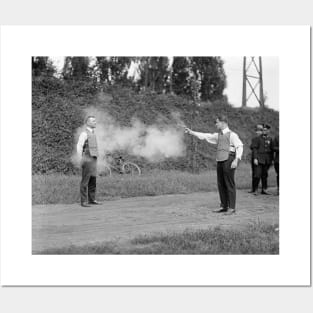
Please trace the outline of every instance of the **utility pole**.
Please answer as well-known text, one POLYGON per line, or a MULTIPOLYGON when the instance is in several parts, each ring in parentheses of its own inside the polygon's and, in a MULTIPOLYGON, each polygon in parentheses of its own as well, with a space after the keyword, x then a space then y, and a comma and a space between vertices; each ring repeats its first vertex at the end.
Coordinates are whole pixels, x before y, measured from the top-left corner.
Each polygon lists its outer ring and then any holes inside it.
POLYGON ((246 107, 247 103, 246 96, 246 78, 247 80, 246 75, 246 57, 244 57, 243 62, 243 84, 242 101, 242 107, 246 107))
MULTIPOLYGON (((201 82, 194 76, 191 81, 191 90, 193 102, 192 117, 192 121, 193 125, 196 125, 197 119, 197 113, 198 109, 199 93, 201 86, 201 82)), ((197 159, 198 142, 196 138, 193 136, 192 137, 192 172, 195 173, 199 173, 199 169, 197 159)))
POLYGON ((263 109, 264 105, 264 100, 263 85, 263 81, 262 64, 262 60, 260 56, 259 58, 259 72, 260 70, 259 74, 260 86, 259 92, 260 96, 260 101, 262 105, 261 106, 263 109))
POLYGON ((242 107, 247 107, 248 102, 251 98, 252 94, 258 102, 260 107, 264 109, 264 103, 263 84, 262 61, 261 57, 257 58, 259 59, 258 65, 256 64, 255 57, 251 57, 247 66, 247 57, 243 57, 243 82, 242 103, 242 107), (247 97, 247 86, 250 91, 249 95, 247 97), (259 87, 259 93, 256 92, 258 85, 259 87))

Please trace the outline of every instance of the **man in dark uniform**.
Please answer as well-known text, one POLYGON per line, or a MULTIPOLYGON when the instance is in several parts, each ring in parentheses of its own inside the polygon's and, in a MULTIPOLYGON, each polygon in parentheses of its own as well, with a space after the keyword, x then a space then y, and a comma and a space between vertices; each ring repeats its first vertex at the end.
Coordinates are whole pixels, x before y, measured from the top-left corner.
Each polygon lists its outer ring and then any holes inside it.
POLYGON ((259 180, 259 179, 255 177, 255 170, 257 165, 254 164, 254 158, 255 160, 254 153, 254 147, 258 146, 258 141, 260 137, 263 133, 263 126, 262 124, 258 124, 255 128, 256 136, 252 138, 251 145, 250 144, 251 154, 251 161, 252 179, 252 186, 250 191, 248 192, 251 193, 255 193, 258 188, 259 180))
POLYGON ((96 124, 96 120, 94 116, 88 116, 86 119, 86 127, 84 131, 80 134, 79 139, 77 145, 77 156, 82 168, 82 178, 80 186, 81 202, 81 206, 86 207, 93 205, 100 204, 95 200, 96 190, 97 161, 98 151, 97 140, 95 132, 96 124))
POLYGON ((274 138, 273 142, 274 160, 274 166, 276 174, 277 190, 277 195, 279 195, 279 135, 276 135, 274 138))
POLYGON ((260 178, 262 183, 262 189, 261 194, 269 195, 267 190, 268 184, 267 186, 268 171, 272 163, 273 159, 273 142, 272 138, 268 135, 270 126, 266 124, 263 124, 263 133, 255 143, 253 147, 252 146, 254 158, 254 164, 256 165, 255 170, 256 185, 258 186, 260 178))

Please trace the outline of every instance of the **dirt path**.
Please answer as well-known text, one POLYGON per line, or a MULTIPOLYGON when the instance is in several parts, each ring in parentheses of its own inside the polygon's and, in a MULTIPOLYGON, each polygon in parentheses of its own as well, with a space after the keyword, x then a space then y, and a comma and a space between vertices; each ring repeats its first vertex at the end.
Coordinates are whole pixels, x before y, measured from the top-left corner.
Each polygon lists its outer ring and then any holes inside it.
POLYGON ((208 228, 217 226, 240 229, 250 223, 261 221, 273 224, 279 222, 279 197, 273 195, 267 196, 261 195, 257 196, 249 195, 245 189, 237 192, 237 211, 236 215, 227 216, 222 214, 213 213, 212 211, 220 201, 216 192, 186 194, 167 195, 148 197, 140 197, 105 201, 100 205, 84 208, 78 204, 38 205, 33 206, 32 213, 32 248, 34 252, 49 248, 65 247, 72 244, 81 245, 115 239, 128 239, 140 234, 156 232, 181 231, 187 228, 191 229, 208 228))

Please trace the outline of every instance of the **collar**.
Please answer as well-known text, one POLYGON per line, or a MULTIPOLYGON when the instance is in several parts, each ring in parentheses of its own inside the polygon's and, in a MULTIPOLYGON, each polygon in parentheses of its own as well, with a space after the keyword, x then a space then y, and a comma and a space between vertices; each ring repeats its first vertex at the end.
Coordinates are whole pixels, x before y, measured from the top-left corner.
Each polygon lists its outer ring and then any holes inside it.
POLYGON ((227 126, 226 128, 222 130, 223 135, 224 134, 231 131, 229 129, 227 126))
POLYGON ((87 126, 86 128, 89 132, 93 133, 93 129, 87 126))

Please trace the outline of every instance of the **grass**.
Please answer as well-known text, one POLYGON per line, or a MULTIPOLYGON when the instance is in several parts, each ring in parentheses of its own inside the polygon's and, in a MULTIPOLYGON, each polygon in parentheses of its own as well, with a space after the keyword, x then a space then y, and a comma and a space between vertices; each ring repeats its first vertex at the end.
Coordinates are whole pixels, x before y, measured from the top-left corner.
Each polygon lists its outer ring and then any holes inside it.
MULTIPOLYGON (((208 171, 198 174, 192 174, 187 172, 171 171, 164 171, 158 170, 134 177, 135 176, 118 175, 110 177, 97 177, 97 199, 102 199, 120 197, 154 196, 155 195, 170 194, 217 191, 216 174, 215 170, 208 171)), ((79 202, 80 196, 79 192, 80 176, 71 176, 56 174, 51 175, 33 175, 32 180, 32 204, 53 204, 60 203, 69 204, 79 202)), ((239 168, 236 172, 236 184, 238 189, 250 189, 251 181, 250 165, 245 163, 241 163, 239 168)), ((275 176, 274 169, 270 168, 269 179, 269 186, 275 186, 275 176)))
POLYGON ((160 233, 148 235, 142 235, 126 241, 110 241, 91 245, 77 246, 49 249, 38 252, 35 254, 81 254, 120 254, 124 255, 133 254, 163 254, 167 255, 188 254, 208 254, 212 255, 245 254, 279 254, 279 234, 277 230, 278 225, 271 225, 260 223, 256 223, 247 226, 245 229, 239 230, 224 229, 217 227, 213 229, 200 229, 195 231, 187 230, 181 233, 160 233))

